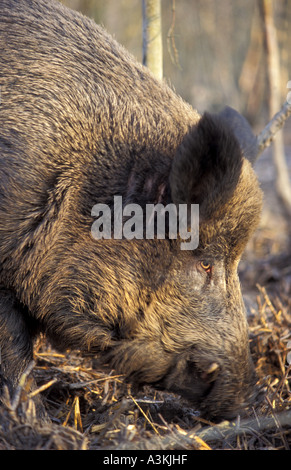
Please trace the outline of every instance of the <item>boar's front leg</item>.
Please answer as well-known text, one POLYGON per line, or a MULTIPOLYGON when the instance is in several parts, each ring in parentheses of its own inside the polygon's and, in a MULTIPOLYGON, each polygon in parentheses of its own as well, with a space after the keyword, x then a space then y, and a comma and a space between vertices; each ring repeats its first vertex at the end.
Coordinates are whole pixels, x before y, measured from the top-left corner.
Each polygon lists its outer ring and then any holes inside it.
POLYGON ((0 287, 0 351, 1 355, 0 396, 3 389, 3 385, 7 385, 11 395, 18 384, 21 375, 32 359, 33 352, 32 348, 33 326, 31 321, 29 321, 29 315, 25 308, 19 303, 11 292, 5 289, 0 287))

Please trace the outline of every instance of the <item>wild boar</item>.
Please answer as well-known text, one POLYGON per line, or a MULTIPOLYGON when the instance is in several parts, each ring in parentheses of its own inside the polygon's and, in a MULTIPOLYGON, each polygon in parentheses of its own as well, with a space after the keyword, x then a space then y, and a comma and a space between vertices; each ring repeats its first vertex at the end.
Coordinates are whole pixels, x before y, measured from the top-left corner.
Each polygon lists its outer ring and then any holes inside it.
MULTIPOLYGON (((46 334, 53 346, 59 349, 76 348, 85 354, 96 355, 136 385, 148 384, 179 393, 204 415, 216 419, 233 417, 256 396, 255 375, 249 349, 248 326, 237 271, 238 263, 248 240, 258 224, 262 201, 261 191, 246 151, 248 144, 237 139, 233 128, 222 115, 199 114, 167 85, 158 81, 105 31, 91 20, 51 0, 2 0, 0 21, 1 93, 0 120, 0 333, 2 380, 13 390, 33 354, 33 341, 40 331, 46 334), (133 203, 144 209, 149 204, 199 205, 199 244, 195 249, 181 250, 180 234, 171 239, 167 231, 164 239, 113 237, 98 239, 92 235, 92 226, 96 217, 92 208, 99 203, 112 209, 114 196, 121 196, 123 206, 133 203)), ((252 135, 244 132, 244 139, 252 141, 252 135)))

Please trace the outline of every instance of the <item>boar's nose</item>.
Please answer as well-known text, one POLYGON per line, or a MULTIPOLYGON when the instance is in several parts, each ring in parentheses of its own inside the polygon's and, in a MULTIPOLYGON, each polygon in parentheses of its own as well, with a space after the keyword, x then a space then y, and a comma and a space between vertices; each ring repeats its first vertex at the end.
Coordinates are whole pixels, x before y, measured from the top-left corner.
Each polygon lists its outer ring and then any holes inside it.
POLYGON ((201 384, 203 391, 204 389, 204 394, 208 394, 208 386, 214 383, 218 378, 222 370, 222 366, 216 361, 211 362, 211 361, 205 363, 198 366, 195 361, 189 360, 187 362, 187 373, 189 377, 196 378, 201 384))
POLYGON ((200 387, 198 384, 197 390, 201 389, 200 390, 200 400, 205 400, 212 392, 217 383, 219 383, 222 370, 222 367, 216 362, 211 362, 198 371, 198 383, 200 383, 200 387))
POLYGON ((219 421, 222 419, 233 419, 256 400, 257 393, 255 385, 257 378, 251 361, 246 361, 241 371, 230 361, 222 360, 216 357, 212 358, 207 355, 195 352, 194 355, 192 351, 189 355, 179 358, 165 376, 161 385, 164 388, 178 394, 184 398, 195 408, 200 411, 201 416, 212 421, 219 421))
POLYGON ((197 365, 197 363, 191 360, 188 360, 187 363, 184 376, 182 382, 180 382, 183 396, 187 395, 191 402, 193 396, 193 399, 203 400, 210 394, 216 383, 220 381, 220 377, 222 372, 222 366, 218 362, 214 361, 206 361, 202 364, 197 365))
POLYGON ((252 367, 249 368, 245 375, 235 374, 233 370, 229 370, 224 364, 217 361, 208 360, 199 365, 194 362, 189 361, 187 365, 188 373, 188 377, 181 386, 181 394, 191 402, 194 406, 197 405, 203 417, 208 418, 214 421, 218 421, 221 419, 233 419, 240 412, 256 400, 257 396, 257 390, 255 385, 256 379, 254 371, 252 367))
POLYGON ((233 375, 233 371, 229 374, 227 370, 216 362, 213 362, 201 372, 199 374, 201 395, 198 400, 201 415, 215 422, 224 419, 233 419, 245 409, 259 401, 259 397, 263 396, 262 390, 255 384, 256 380, 256 376, 254 370, 250 370, 246 377, 237 376, 233 375))

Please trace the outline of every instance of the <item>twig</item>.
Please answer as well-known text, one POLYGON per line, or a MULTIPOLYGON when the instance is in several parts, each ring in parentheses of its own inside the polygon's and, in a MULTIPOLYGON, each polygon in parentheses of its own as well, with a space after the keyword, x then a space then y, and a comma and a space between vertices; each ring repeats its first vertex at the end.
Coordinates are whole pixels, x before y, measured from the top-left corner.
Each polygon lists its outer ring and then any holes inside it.
POLYGON ((31 398, 42 392, 48 388, 52 385, 57 382, 57 379, 55 378, 44 384, 38 388, 34 390, 28 394, 28 398, 31 398))
POLYGON ((100 378, 98 378, 87 381, 76 383, 72 383, 67 385, 70 390, 82 389, 83 388, 89 386, 87 385, 95 384, 101 382, 113 380, 114 380, 124 376, 122 375, 116 375, 112 376, 107 376, 100 378))
POLYGON ((258 152, 255 160, 257 160, 265 148, 267 148, 272 142, 274 138, 276 133, 283 127, 286 120, 290 117, 291 113, 291 104, 286 101, 283 105, 280 111, 274 115, 274 116, 257 137, 258 148, 258 152))
POLYGON ((159 433, 154 424, 151 422, 146 414, 137 402, 131 395, 130 397, 131 399, 138 408, 145 418, 149 423, 152 427, 155 432, 155 433, 159 435, 159 433))
POLYGON ((280 325, 282 324, 282 320, 280 318, 281 311, 277 312, 272 303, 266 291, 265 287, 263 287, 258 284, 256 284, 256 286, 263 296, 264 299, 266 304, 269 308, 271 312, 275 318, 278 324, 280 325))
POLYGON ((21 376, 19 382, 19 384, 12 399, 11 408, 15 412, 19 404, 21 393, 22 390, 26 383, 27 379, 35 365, 35 361, 31 361, 21 376))
POLYGON ((175 36, 174 31, 175 27, 176 15, 176 9, 175 0, 172 0, 172 21, 169 29, 167 35, 167 42, 168 50, 172 63, 177 66, 181 69, 181 67, 179 63, 179 56, 177 48, 175 42, 175 36), (173 49, 173 54, 172 52, 173 49))
POLYGON ((224 439, 236 437, 240 435, 250 434, 267 431, 276 428, 291 425, 291 411, 287 411, 271 416, 252 419, 242 420, 239 424, 232 422, 225 421, 220 424, 202 429, 195 434, 206 442, 219 440, 223 437, 224 439))

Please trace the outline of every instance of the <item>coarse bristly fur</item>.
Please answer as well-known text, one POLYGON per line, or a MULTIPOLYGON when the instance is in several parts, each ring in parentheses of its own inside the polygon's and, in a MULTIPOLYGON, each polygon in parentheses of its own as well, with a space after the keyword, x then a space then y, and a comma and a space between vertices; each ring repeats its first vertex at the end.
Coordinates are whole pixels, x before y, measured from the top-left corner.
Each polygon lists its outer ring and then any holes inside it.
MULTIPOLYGON (((248 328, 237 273, 238 262, 248 240, 258 223, 261 207, 261 192, 246 152, 248 138, 253 142, 251 132, 244 132, 244 142, 221 116, 205 113, 202 117, 163 83, 159 82, 107 33, 92 21, 52 0, 2 0, 0 20, 0 287, 0 335, 2 378, 13 389, 26 365, 31 360, 35 335, 42 330, 57 349, 76 348, 86 354, 97 355, 136 384, 150 384, 180 393, 205 415, 215 418, 233 417, 255 397, 255 379, 248 343, 248 328), (132 201, 144 208, 147 203, 200 204, 199 247, 195 250, 180 250, 180 240, 169 239, 97 240, 92 237, 92 207, 99 202, 112 206, 114 195, 122 195, 124 205, 132 201)), ((239 125, 240 115, 233 110, 239 125)))

